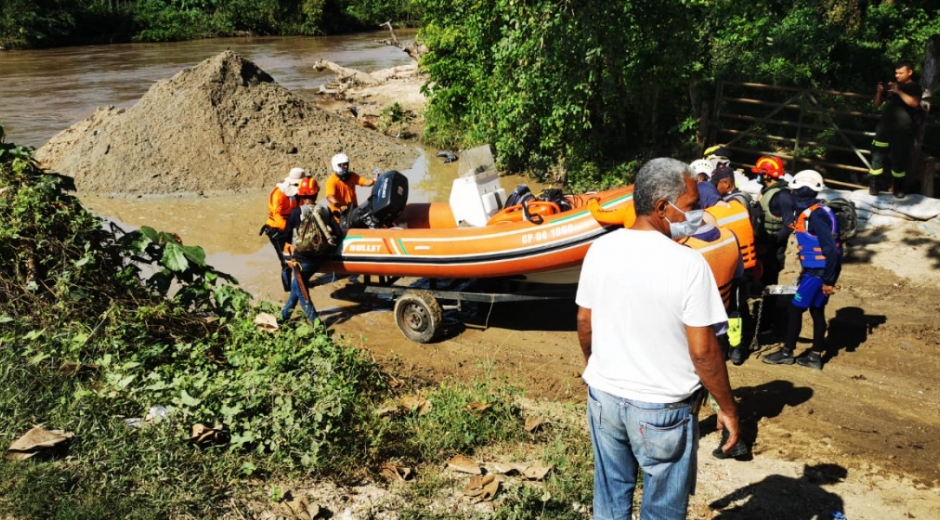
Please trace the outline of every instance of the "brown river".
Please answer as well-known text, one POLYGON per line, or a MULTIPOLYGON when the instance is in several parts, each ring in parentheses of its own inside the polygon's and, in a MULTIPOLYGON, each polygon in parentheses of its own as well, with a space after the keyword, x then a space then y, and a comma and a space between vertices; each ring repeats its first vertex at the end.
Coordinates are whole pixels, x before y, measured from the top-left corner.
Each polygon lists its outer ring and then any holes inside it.
MULTIPOLYGON (((313 101, 317 90, 331 79, 331 72, 317 73, 312 66, 319 58, 368 72, 411 63, 410 58, 398 48, 376 42, 389 34, 378 32, 330 37, 227 38, 173 43, 88 46, 45 50, 0 52, 0 124, 5 129, 7 142, 39 147, 60 131, 91 115, 98 106, 130 107, 155 83, 227 49, 255 62, 283 86, 313 101)), ((266 217, 267 190, 260 192, 211 197, 169 198, 155 200, 88 197, 78 194, 86 208, 129 229, 145 226, 179 234, 185 244, 202 246, 206 251, 211 265, 236 277, 242 286, 259 298, 277 302, 283 299, 276 256, 267 240, 257 234, 266 217)), ((411 201, 447 201, 458 163, 445 164, 433 155, 438 151, 416 143, 420 156, 404 174, 409 178, 411 201)), ((322 311, 336 305, 325 286, 314 293, 315 302, 322 311)), ((517 178, 504 178, 502 186, 510 192, 517 178)), ((410 38, 414 33, 398 33, 399 37, 410 38)), ((360 201, 368 196, 360 192, 360 201)))

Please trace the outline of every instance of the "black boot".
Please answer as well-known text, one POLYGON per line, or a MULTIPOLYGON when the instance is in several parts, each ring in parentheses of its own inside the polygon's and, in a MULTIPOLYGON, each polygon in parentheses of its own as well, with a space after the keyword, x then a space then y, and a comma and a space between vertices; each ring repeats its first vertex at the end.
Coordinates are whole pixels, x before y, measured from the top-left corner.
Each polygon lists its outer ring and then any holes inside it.
POLYGON ((895 198, 901 199, 905 197, 904 185, 905 183, 906 177, 893 177, 893 190, 895 198))
POLYGON ((878 186, 878 176, 874 175, 869 175, 869 194, 876 197, 879 193, 878 186))
POLYGON ((795 361, 792 350, 784 347, 773 353, 766 355, 761 358, 764 363, 773 364, 790 365, 794 363, 795 361))

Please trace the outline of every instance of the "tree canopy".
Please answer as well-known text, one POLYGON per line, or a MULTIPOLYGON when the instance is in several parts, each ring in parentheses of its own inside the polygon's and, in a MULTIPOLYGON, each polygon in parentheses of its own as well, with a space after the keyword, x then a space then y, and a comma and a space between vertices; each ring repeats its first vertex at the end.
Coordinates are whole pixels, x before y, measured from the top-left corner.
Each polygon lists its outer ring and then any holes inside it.
POLYGON ((543 171, 556 165, 579 172, 594 184, 611 182, 601 171, 618 177, 626 162, 649 153, 691 153, 701 102, 712 97, 715 83, 721 80, 753 81, 789 86, 867 90, 890 71, 890 63, 901 58, 921 62, 927 37, 940 32, 939 2, 921 1, 867 2, 863 0, 765 0, 751 3, 728 0, 663 0, 659 2, 580 0, 472 0, 456 3, 443 0, 415 0, 424 16, 420 36, 431 52, 421 62, 430 77, 426 137, 439 145, 466 146, 488 141, 494 144, 504 169, 543 171))
POLYGON ((419 15, 412 0, 4 0, 0 5, 0 47, 41 47, 121 41, 168 41, 245 34, 268 35, 312 35, 340 33, 372 28, 388 20, 414 25, 419 15))

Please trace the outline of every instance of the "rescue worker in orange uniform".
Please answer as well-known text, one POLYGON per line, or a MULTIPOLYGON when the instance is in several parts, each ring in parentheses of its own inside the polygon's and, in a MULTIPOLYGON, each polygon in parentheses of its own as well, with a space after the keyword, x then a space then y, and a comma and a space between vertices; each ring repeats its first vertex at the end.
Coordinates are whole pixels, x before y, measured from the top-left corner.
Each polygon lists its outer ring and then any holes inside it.
POLYGON ((334 155, 331 161, 333 173, 326 181, 325 190, 325 197, 331 211, 339 222, 342 216, 347 214, 358 206, 358 202, 355 187, 358 186, 369 187, 375 184, 375 179, 367 179, 351 171, 349 167, 349 157, 343 153, 334 155))
POLYGON ((727 338, 728 356, 736 366, 742 364, 747 356, 746 347, 742 347, 742 339, 745 315, 749 318, 747 295, 751 273, 757 262, 754 245, 754 232, 751 224, 750 207, 739 198, 730 196, 734 191, 734 172, 728 165, 716 167, 709 181, 722 199, 710 206, 706 206, 706 214, 714 217, 718 226, 729 229, 737 237, 740 256, 740 262, 731 286, 726 310, 729 317, 727 338))
POLYGON ((821 175, 813 170, 804 170, 795 175, 791 188, 794 192, 800 212, 795 225, 795 230, 802 268, 797 291, 790 303, 788 311, 788 326, 783 348, 762 358, 766 364, 797 364, 816 369, 822 369, 821 353, 825 352, 825 338, 826 330, 825 307, 829 298, 835 291, 835 286, 841 271, 843 252, 837 218, 833 211, 825 205, 824 201, 817 199, 817 195, 825 186, 821 175), (813 323, 812 349, 798 357, 794 357, 794 350, 801 331, 803 313, 809 308, 813 323))
POLYGON ((281 251, 290 238, 285 232, 287 218, 292 210, 299 205, 297 198, 298 187, 302 179, 310 177, 303 168, 296 167, 291 169, 285 180, 274 187, 269 195, 268 208, 268 216, 262 231, 270 237, 277 250, 281 251))

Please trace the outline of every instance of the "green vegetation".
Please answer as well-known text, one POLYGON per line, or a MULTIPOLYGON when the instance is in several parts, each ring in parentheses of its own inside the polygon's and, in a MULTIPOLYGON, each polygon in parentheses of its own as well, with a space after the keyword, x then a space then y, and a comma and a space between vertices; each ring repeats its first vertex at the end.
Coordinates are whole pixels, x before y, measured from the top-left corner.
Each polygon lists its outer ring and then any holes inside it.
MULTIPOLYGON (((552 497, 523 483, 503 494, 499 504, 504 518, 583 518, 569 508, 572 501, 588 503, 590 446, 580 422, 533 435, 525 432, 518 390, 492 376, 470 383, 446 382, 432 388, 412 388, 380 370, 363 352, 334 338, 330 330, 292 322, 272 334, 252 322, 260 312, 277 312, 270 303, 256 303, 228 276, 207 265, 202 248, 182 244, 177 237, 145 227, 129 232, 104 224, 62 189, 66 180, 38 171, 29 148, 4 143, 0 127, 0 444, 5 448, 36 424, 76 434, 64 448, 21 461, 0 460, 0 518, 114 518, 217 517, 235 510, 264 510, 283 496, 282 484, 314 478, 373 479, 382 463, 392 459, 418 469, 418 482, 402 491, 412 507, 421 507, 451 493, 452 478, 439 473, 443 462, 456 454, 499 453, 554 463, 558 469, 545 484, 552 497), (405 392, 419 395, 431 404, 426 413, 406 410, 383 417, 373 412, 399 400, 405 392), (207 443, 193 442, 192 426, 221 427, 221 434, 207 443), (152 406, 165 406, 168 417, 150 422, 141 420, 152 406)), ((424 518, 454 518, 451 510, 428 516, 424 518)))
POLYGON ((661 2, 551 1, 485 0, 455 4, 444 0, 417 0, 424 14, 420 36, 431 52, 421 62, 430 77, 426 138, 443 147, 466 147, 485 142, 493 143, 504 169, 541 173, 558 166, 566 170, 569 183, 598 184, 629 182, 624 164, 658 154, 689 157, 700 149, 699 118, 713 101, 715 84, 721 80, 762 82, 793 86, 867 91, 887 73, 893 60, 904 58, 917 62, 923 59, 926 38, 940 32, 940 11, 929 1, 859 2, 844 0, 776 0, 757 2, 722 0, 669 0, 661 2))
POLYGON ((43 47, 90 43, 107 43, 119 41, 169 41, 221 36, 246 35, 310 35, 335 34, 367 29, 376 29, 379 24, 389 21, 413 26, 421 15, 411 0, 388 0, 384 1, 356 0, 45 0, 5 0, 0 6, 0 48, 43 47))

